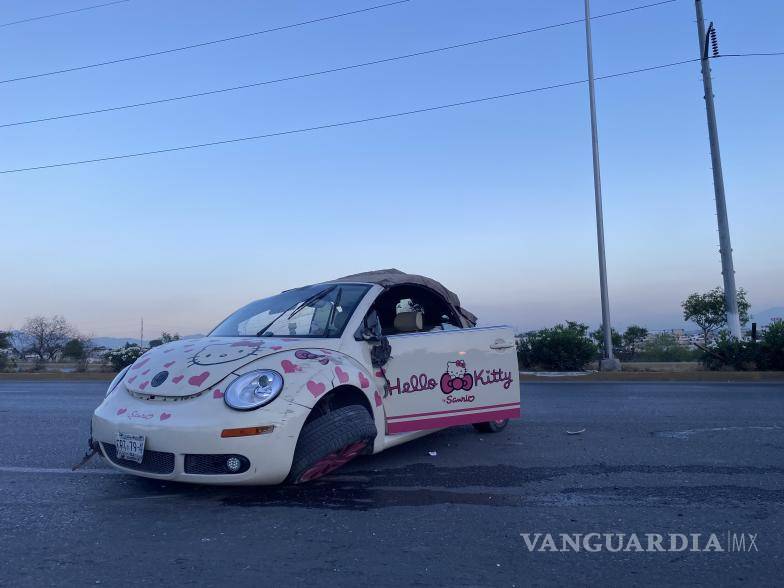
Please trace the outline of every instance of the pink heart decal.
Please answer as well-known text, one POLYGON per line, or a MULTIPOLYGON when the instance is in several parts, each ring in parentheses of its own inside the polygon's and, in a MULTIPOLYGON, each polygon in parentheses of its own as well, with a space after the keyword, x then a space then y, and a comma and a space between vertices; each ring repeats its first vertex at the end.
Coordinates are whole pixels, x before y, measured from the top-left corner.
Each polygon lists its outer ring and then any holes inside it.
POLYGON ((173 348, 171 348, 164 350, 163 353, 168 353, 174 350, 173 348))
POLYGON ((348 373, 347 373, 338 366, 336 367, 335 368, 335 372, 339 379, 340 383, 344 384, 348 382, 349 381, 349 377, 348 373))
POLYGON ((162 413, 161 413, 159 418, 160 418, 161 421, 169 419, 172 415, 169 413, 164 412, 162 413))
POLYGON ((298 365, 291 362, 290 360, 286 359, 281 362, 281 366, 285 373, 292 373, 296 372, 301 371, 301 367, 298 365))
POLYGON ((383 377, 384 375, 382 371, 381 370, 377 370, 375 373, 375 376, 379 378, 383 377))
POLYGON ((130 369, 135 370, 139 369, 149 361, 149 358, 147 358, 137 362, 137 363, 130 369))
POLYGON ((172 362, 165 363, 164 366, 165 368, 169 368, 170 367, 176 363, 176 361, 170 361, 172 362))
POLYGON ((375 405, 378 407, 382 406, 383 402, 383 401, 380 394, 379 393, 377 389, 374 394, 375 405))
POLYGON ((218 389, 217 389, 213 391, 213 398, 217 399, 222 398, 223 398, 224 394, 218 389))
POLYGON ((174 384, 178 384, 184 377, 184 375, 180 375, 178 376, 173 378, 172 381, 174 384))
POLYGON ((316 398, 317 398, 325 392, 326 388, 325 383, 319 383, 309 380, 307 383, 307 387, 311 394, 316 398))
POLYGON ((141 373, 143 374, 141 375, 145 375, 149 373, 150 369, 149 368, 141 373))
POLYGON ((128 383, 133 383, 133 382, 137 377, 137 375, 135 375, 128 379, 128 383))
POLYGON ((284 348, 281 346, 271 346, 270 349, 276 351, 279 350, 284 348))
POLYGON ((188 384, 195 386, 201 386, 208 377, 210 372, 206 371, 201 373, 201 374, 197 376, 193 376, 188 379, 188 384))
POLYGON ((127 408, 119 408, 116 413, 118 416, 124 414, 126 411, 127 413, 127 408))
POLYGON ((370 381, 366 378, 364 374, 360 372, 359 375, 359 379, 360 385, 362 389, 369 387, 370 383, 370 381))
POLYGON ((139 388, 142 390, 144 390, 147 386, 149 383, 149 381, 144 381, 144 382, 140 384, 139 388))

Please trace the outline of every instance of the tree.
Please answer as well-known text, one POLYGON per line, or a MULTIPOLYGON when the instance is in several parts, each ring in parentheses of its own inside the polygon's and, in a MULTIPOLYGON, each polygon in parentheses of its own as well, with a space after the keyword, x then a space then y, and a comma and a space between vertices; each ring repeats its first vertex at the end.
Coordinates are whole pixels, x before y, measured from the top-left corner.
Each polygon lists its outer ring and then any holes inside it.
POLYGON ((0 350, 12 349, 12 333, 9 331, 0 331, 0 350))
POLYGON ((648 335, 648 331, 646 328, 636 325, 630 325, 623 334, 623 340, 624 352, 628 359, 633 359, 640 346, 644 341, 648 335))
POLYGON ((77 362, 77 371, 86 371, 88 359, 92 348, 92 344, 90 338, 81 336, 77 336, 67 341, 62 350, 62 356, 77 362))
POLYGON ((171 334, 165 331, 164 330, 161 334, 160 338, 150 340, 149 343, 150 348, 155 347, 181 339, 178 333, 171 334))
POLYGON ((551 328, 527 333, 518 340, 518 357, 522 366, 562 371, 581 370, 596 355, 596 348, 587 335, 588 327, 583 324, 571 321, 567 321, 566 325, 558 324, 551 328))
POLYGON ((40 360, 53 360, 61 352, 68 341, 75 336, 75 331, 62 316, 54 315, 49 319, 39 315, 27 319, 21 330, 27 341, 25 351, 37 355, 40 360))
MULTIPOLYGON (((604 356, 605 353, 604 348, 604 330, 602 326, 590 333, 590 336, 596 343, 600 355, 604 356)), ((621 354, 619 352, 621 348, 623 340, 621 335, 613 328, 611 328, 611 338, 613 350, 616 356, 621 354)))
POLYGON ((6 369, 9 362, 8 356, 4 351, 12 348, 11 339, 11 333, 7 331, 0 331, 0 370, 6 369))
POLYGON ((163 331, 160 338, 163 344, 169 343, 180 339, 180 337, 178 333, 171 334, 167 332, 163 331))
MULTIPOLYGON (((703 343, 707 347, 710 334, 726 325, 726 304, 722 287, 717 287, 703 294, 692 293, 682 303, 684 321, 692 321, 698 325, 702 331, 703 343)), ((750 303, 746 299, 746 291, 740 287, 737 292, 738 309, 741 326, 747 324, 749 320, 750 303)))

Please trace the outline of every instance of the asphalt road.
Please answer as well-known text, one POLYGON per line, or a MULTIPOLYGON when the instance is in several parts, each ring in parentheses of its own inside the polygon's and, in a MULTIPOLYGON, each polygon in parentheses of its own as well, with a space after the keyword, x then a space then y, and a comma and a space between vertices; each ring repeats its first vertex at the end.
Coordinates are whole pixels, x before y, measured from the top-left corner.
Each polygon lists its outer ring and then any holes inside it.
POLYGON ((106 383, 0 381, 0 585, 249 585, 417 586, 642 585, 780 585, 784 570, 784 384, 543 383, 522 385, 524 417, 497 435, 479 435, 470 426, 450 429, 372 457, 365 457, 320 482, 297 488, 210 488, 155 482, 115 473, 98 460, 77 474, 68 470, 81 456, 91 411, 100 401, 106 383), (560 533, 636 533, 644 542, 646 533, 702 533, 704 543, 712 532, 726 544, 727 531, 756 535, 753 549, 747 537, 746 552, 528 551, 522 533, 544 533, 560 533), (565 432, 585 428, 578 436, 565 432))

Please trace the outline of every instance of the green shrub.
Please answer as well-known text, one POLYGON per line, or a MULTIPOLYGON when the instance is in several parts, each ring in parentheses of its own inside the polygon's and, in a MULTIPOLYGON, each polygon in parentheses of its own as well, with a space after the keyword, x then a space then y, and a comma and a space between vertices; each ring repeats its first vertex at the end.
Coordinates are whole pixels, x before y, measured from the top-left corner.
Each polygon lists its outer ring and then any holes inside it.
POLYGON ((758 366, 760 357, 759 346, 756 342, 734 339, 722 333, 715 345, 703 352, 702 357, 702 362, 706 369, 715 371, 729 368, 740 371, 755 370, 758 366))
POLYGON ((763 369, 776 370, 784 370, 784 320, 778 319, 770 324, 766 329, 763 335, 760 345, 760 364, 763 369))
POLYGON ((143 353, 143 351, 139 345, 133 344, 127 344, 122 348, 107 352, 104 357, 110 362, 115 371, 120 371, 120 370, 136 361, 143 353))
POLYGON ((571 321, 567 321, 566 325, 558 324, 553 327, 527 333, 520 337, 518 341, 518 358, 520 366, 526 368, 539 368, 547 370, 566 371, 581 370, 593 359, 597 351, 596 345, 588 338, 588 329, 587 325, 571 321))
POLYGON ((640 361, 678 362, 687 361, 693 361, 701 358, 701 354, 690 349, 680 344, 675 336, 669 333, 659 333, 651 337, 648 341, 644 343, 638 357, 640 361))

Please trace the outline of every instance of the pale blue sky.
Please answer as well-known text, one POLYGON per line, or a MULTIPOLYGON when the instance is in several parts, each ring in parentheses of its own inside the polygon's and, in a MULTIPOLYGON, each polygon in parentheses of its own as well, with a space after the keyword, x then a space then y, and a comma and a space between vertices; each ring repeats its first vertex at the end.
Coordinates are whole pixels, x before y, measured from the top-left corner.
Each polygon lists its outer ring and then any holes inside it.
MULTIPOLYGON (((600 315, 596 257, 587 86, 578 86, 399 119, 174 154, 1 176, 0 249, 3 261, 0 328, 19 327, 27 315, 58 313, 94 335, 134 335, 142 314, 148 331, 204 332, 245 302, 291 287, 369 269, 394 267, 440 279, 486 322, 506 322, 527 330, 570 318, 598 325, 600 315)), ((6 169, 252 135, 390 113, 581 79, 585 76, 584 32, 581 24, 496 42, 342 73, 164 105, 0 130, 0 168, 6 169)), ((709 153, 698 63, 597 83, 609 280, 614 325, 639 322, 654 328, 680 326, 679 302, 689 293, 721 284, 709 153)), ((582 17, 582 0, 415 0, 398 6, 229 43, 112 66, 0 85, 0 124, 259 81, 392 56, 582 17)), ((747 289, 755 310, 784 305, 782 162, 784 58, 724 59, 712 64, 738 284, 747 289)), ((368 0, 340 0, 329 2, 136 0, 116 6, 0 29, 3 79, 173 47, 372 6, 368 0)), ((599 75, 691 58, 697 54, 693 1, 679 2, 594 22, 595 68, 599 75)), ((784 4, 775 0, 744 2, 705 0, 706 19, 716 21, 722 53, 784 50, 777 26, 784 18, 784 4)), ((2 22, 91 4, 89 0, 4 2, 0 14, 2 22)), ((644 0, 593 0, 594 14, 645 4, 644 0)))

